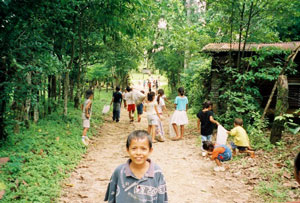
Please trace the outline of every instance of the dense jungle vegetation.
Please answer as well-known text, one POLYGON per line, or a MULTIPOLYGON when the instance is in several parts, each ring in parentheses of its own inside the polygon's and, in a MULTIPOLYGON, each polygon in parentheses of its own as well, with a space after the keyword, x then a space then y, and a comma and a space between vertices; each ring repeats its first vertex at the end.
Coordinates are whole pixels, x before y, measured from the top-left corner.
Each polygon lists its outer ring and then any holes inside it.
MULTIPOLYGON (((158 71, 168 79, 170 92, 175 92, 177 87, 184 86, 189 99, 191 108, 188 113, 194 114, 202 108, 202 103, 210 98, 208 80, 211 74, 211 55, 201 51, 206 44, 220 42, 245 44, 250 43, 267 43, 300 41, 300 0, 168 0, 30 0, 1 0, 0 6, 0 157, 10 157, 10 161, 1 169, 0 190, 7 189, 13 192, 5 197, 5 201, 20 200, 27 202, 53 202, 59 193, 59 188, 55 186, 78 162, 85 148, 76 143, 80 138, 80 105, 83 101, 84 92, 90 88, 97 91, 98 109, 111 99, 111 95, 102 91, 119 85, 124 89, 130 82, 129 74, 133 71, 139 71, 144 68, 158 71), (54 191, 37 191, 41 184, 35 181, 45 178, 44 184, 54 191), (50 184, 46 180, 48 176, 57 175, 50 184), (35 193, 28 199, 23 199, 26 193, 35 193), (46 164, 41 157, 48 157, 46 164), (39 170, 43 173, 32 174, 39 170), (49 157, 52 153, 59 155, 49 157), (28 187, 32 182, 37 184, 28 187), (98 93, 99 87, 104 89, 98 93), (58 140, 60 144, 53 146, 58 140)), ((219 100, 228 105, 222 107, 216 117, 228 128, 235 117, 242 117, 245 121, 245 126, 255 147, 268 150, 273 149, 276 145, 271 144, 265 129, 271 125, 268 119, 261 119, 264 110, 261 104, 262 98, 255 81, 266 80, 274 84, 285 66, 285 74, 294 75, 299 73, 299 65, 291 62, 287 63, 290 52, 277 49, 263 49, 254 57, 245 57, 241 48, 236 69, 230 66, 224 67, 225 73, 224 77, 231 81, 221 87, 219 100), (281 55, 281 60, 276 61, 276 66, 269 67, 264 61, 275 55, 281 55), (259 72, 247 71, 246 62, 252 67, 259 67, 259 72)), ((289 119, 291 115, 281 114, 278 118, 284 121, 281 125, 296 134, 300 128, 298 124, 289 119)), ((94 121, 100 122, 100 117, 94 121)))

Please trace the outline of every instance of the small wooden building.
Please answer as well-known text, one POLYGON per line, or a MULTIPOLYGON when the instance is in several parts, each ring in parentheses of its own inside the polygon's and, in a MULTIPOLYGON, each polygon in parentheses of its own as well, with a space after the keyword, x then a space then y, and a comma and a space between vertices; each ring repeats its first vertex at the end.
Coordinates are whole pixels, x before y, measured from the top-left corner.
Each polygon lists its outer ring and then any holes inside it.
MULTIPOLYGON (((225 66, 229 66, 229 61, 231 61, 231 67, 236 68, 238 55, 239 45, 238 43, 210 43, 205 46, 202 51, 207 53, 212 56, 211 78, 210 87, 210 92, 212 96, 211 100, 217 104, 215 110, 219 109, 218 108, 218 104, 217 102, 220 94, 223 94, 219 90, 223 83, 227 82, 229 81, 223 81, 217 80, 220 78, 225 79, 221 77, 224 72, 223 69, 225 66)), ((300 53, 298 53, 294 61, 296 64, 297 74, 295 75, 288 76, 289 95, 288 97, 289 105, 289 109, 291 110, 300 108, 300 53)), ((286 42, 282 43, 271 43, 267 44, 265 43, 261 44, 251 43, 247 44, 245 48, 244 57, 248 57, 252 56, 257 55, 257 51, 264 47, 274 47, 291 52, 300 46, 300 42, 286 42)), ((270 94, 275 81, 256 81, 259 83, 257 85, 263 98, 261 105, 263 107, 265 106, 270 94)), ((276 97, 273 97, 273 100, 271 104, 271 108, 275 106, 276 97)), ((271 63, 275 61, 276 57, 280 58, 281 56, 273 56, 271 63)), ((243 44, 239 50, 242 50, 243 44)))

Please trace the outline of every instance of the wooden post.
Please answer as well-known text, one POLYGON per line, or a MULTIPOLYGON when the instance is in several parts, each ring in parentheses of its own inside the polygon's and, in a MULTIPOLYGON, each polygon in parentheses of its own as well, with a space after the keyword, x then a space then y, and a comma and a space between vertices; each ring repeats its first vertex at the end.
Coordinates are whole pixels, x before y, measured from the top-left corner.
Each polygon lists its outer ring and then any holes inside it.
MULTIPOLYGON (((287 110, 288 108, 288 81, 286 76, 284 75, 280 75, 278 79, 277 94, 276 106, 275 111, 275 117, 283 115, 287 110)), ((283 129, 284 131, 284 120, 274 120, 272 127, 270 140, 272 144, 274 144, 279 141, 281 140, 283 129)))

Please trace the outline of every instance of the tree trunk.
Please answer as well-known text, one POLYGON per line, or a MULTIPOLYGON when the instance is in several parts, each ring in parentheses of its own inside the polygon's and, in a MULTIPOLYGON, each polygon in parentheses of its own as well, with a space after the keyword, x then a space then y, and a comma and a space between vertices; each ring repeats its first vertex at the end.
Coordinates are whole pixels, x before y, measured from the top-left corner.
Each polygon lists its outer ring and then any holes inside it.
POLYGON ((81 35, 82 23, 82 11, 80 14, 80 22, 78 31, 79 43, 79 54, 78 65, 77 80, 77 84, 76 93, 74 101, 74 107, 77 109, 79 109, 80 103, 81 81, 81 72, 82 67, 81 66, 82 51, 82 39, 81 35))
MULTIPOLYGON (((1 95, 0 102, 0 140, 4 140, 7 138, 7 134, 5 128, 5 116, 6 106, 7 98, 5 94, 5 87, 4 85, 0 85, 0 97, 1 95)), ((1 82, 5 82, 7 80, 6 73, 6 57, 2 57, 1 60, 1 67, 0 80, 1 82)))
MULTIPOLYGON (((25 125, 27 129, 30 127, 30 121, 29 123, 30 115, 31 100, 30 98, 32 93, 30 89, 27 94, 27 96, 25 106, 25 112, 26 110, 24 118, 25 120, 25 125)), ((28 86, 31 86, 32 80, 31 81, 32 77, 32 73, 30 72, 28 72, 26 78, 28 86)))
POLYGON ((34 106, 34 122, 37 123, 39 119, 39 99, 40 101, 39 96, 39 89, 36 94, 38 94, 36 96, 36 100, 34 106))
MULTIPOLYGON (((280 77, 280 75, 284 75, 285 74, 285 70, 290 62, 292 63, 297 55, 300 49, 300 46, 298 46, 288 57, 279 75, 280 77)), ((278 79, 277 79, 274 85, 271 93, 268 100, 267 105, 266 105, 261 118, 261 121, 263 121, 267 111, 271 102, 277 86, 278 82, 279 82, 278 79)))
POLYGON ((243 2, 243 6, 240 14, 239 32, 239 44, 238 51, 237 66, 238 71, 240 71, 241 54, 241 46, 242 40, 243 24, 244 17, 245 7, 245 2, 243 2))
MULTIPOLYGON (((75 48, 75 40, 73 35, 72 39, 71 48, 71 56, 70 61, 68 65, 67 70, 65 74, 64 89, 64 107, 63 112, 64 116, 67 116, 68 102, 69 84, 69 70, 71 70, 73 64, 75 48)), ((74 15, 73 18, 73 32, 75 32, 76 19, 76 15, 74 15)))
POLYGON ((51 96, 52 90, 52 86, 51 88, 52 84, 52 78, 49 74, 48 79, 48 114, 51 114, 52 110, 51 107, 52 109, 52 100, 51 102, 52 98, 52 94, 51 96))
MULTIPOLYGON (((277 116, 281 116, 287 111, 288 107, 288 81, 286 76, 284 75, 280 75, 278 79, 277 94, 277 98, 275 112, 275 117, 277 116)), ((284 120, 274 120, 272 127, 270 140, 272 144, 274 144, 279 141, 281 140, 283 129, 284 131, 284 120)))
POLYGON ((68 70, 65 74, 64 85, 64 110, 63 112, 64 116, 67 116, 67 111, 68 101, 69 85, 69 73, 68 70))

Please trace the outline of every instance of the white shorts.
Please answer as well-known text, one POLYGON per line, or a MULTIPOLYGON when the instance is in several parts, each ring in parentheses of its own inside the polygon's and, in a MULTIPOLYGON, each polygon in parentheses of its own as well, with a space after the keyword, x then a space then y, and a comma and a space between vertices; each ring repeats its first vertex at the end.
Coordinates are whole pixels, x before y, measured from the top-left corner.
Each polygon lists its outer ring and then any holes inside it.
POLYGON ((90 120, 88 119, 83 119, 83 128, 90 128, 90 120))
POLYGON ((148 125, 158 125, 158 119, 159 119, 157 115, 147 115, 148 123, 148 125))
POLYGON ((186 111, 181 111, 175 110, 175 111, 172 116, 171 119, 170 123, 172 124, 175 123, 178 125, 183 125, 188 124, 188 119, 186 111))

